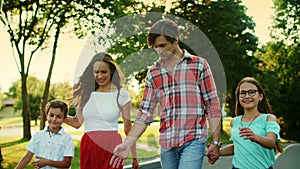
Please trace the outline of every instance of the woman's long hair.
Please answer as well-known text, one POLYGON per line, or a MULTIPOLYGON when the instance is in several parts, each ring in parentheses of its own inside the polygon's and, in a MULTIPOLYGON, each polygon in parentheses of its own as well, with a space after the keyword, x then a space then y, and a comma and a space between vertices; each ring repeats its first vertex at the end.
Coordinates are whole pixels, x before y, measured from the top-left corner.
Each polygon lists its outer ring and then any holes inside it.
POLYGON ((95 62, 104 62, 108 64, 111 72, 111 82, 118 88, 117 102, 119 106, 118 97, 119 99, 119 93, 122 86, 123 85, 121 72, 116 64, 110 54, 103 52, 100 53, 96 54, 92 59, 84 71, 82 75, 79 79, 79 82, 74 85, 73 90, 73 101, 78 104, 79 108, 79 111, 82 111, 83 108, 89 99, 90 95, 93 91, 97 90, 99 86, 94 77, 93 70, 93 66, 95 62))
MULTIPOLYGON (((255 78, 249 77, 245 77, 239 82, 235 92, 236 94, 236 107, 235 114, 236 116, 243 115, 244 115, 244 109, 241 105, 239 99, 239 93, 241 84, 242 84, 245 82, 251 83, 251 84, 255 85, 258 89, 259 94, 262 94, 263 96, 262 100, 259 102, 258 106, 258 110, 260 113, 267 114, 273 114, 272 108, 266 96, 262 86, 255 78)), ((282 152, 283 152, 283 149, 280 143, 276 140, 276 142, 275 151, 282 152)))

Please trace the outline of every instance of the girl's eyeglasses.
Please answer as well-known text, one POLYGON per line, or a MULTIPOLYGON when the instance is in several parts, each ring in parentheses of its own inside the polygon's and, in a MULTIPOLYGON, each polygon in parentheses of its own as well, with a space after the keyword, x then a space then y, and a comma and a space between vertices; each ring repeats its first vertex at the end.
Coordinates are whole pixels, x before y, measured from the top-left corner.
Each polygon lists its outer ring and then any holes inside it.
POLYGON ((247 92, 250 97, 253 97, 257 94, 255 93, 259 90, 251 89, 246 91, 245 90, 241 90, 239 93, 239 95, 242 99, 243 98, 247 95, 247 92))

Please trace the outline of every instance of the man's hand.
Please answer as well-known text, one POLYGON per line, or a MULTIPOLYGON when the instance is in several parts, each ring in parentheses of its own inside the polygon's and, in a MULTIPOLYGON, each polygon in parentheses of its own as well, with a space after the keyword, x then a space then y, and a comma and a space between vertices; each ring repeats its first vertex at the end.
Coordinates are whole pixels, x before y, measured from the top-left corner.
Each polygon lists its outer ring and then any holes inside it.
POLYGON ((210 164, 214 164, 219 158, 219 147, 217 145, 213 144, 209 146, 205 155, 208 157, 208 161, 210 164))
POLYGON ((125 160, 127 157, 130 151, 130 147, 125 145, 124 143, 117 145, 114 150, 114 154, 111 159, 110 162, 110 166, 111 164, 113 168, 117 168, 121 165, 124 165, 125 161, 125 160))

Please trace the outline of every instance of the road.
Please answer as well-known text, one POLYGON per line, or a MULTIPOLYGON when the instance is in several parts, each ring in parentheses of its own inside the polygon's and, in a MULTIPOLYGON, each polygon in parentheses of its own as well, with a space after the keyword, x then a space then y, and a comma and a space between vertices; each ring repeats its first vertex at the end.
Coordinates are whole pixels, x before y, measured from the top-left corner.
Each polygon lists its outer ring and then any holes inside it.
MULTIPOLYGON (((284 148, 285 152, 281 154, 277 154, 276 157, 276 161, 273 167, 275 169, 296 169, 300 168, 300 162, 299 158, 300 154, 300 143, 285 143, 282 145, 286 148, 284 148)), ((209 164, 207 159, 208 158, 204 156, 202 169, 231 169, 232 167, 232 156, 223 156, 219 158, 219 160, 213 165, 209 164)), ((159 159, 155 160, 153 160, 152 163, 150 162, 141 166, 141 169, 161 169, 159 161, 159 159)), ((131 168, 128 165, 127 169, 131 168)))

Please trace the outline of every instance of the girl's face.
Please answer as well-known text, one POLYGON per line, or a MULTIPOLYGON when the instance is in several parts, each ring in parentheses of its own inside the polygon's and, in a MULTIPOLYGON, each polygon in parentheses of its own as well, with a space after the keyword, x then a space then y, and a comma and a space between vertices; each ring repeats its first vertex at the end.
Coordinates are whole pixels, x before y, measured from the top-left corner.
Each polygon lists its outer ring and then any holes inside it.
POLYGON ((259 94, 258 89, 254 84, 247 82, 245 82, 240 85, 239 96, 239 101, 242 107, 247 110, 251 110, 256 109, 258 108, 259 100, 262 100, 263 97, 262 94, 259 94))
POLYGON ((107 85, 111 85, 111 71, 109 67, 109 64, 105 62, 101 61, 97 61, 99 62, 95 62, 93 66, 93 72, 95 80, 99 86, 103 86, 102 87, 107 85))
POLYGON ((47 114, 47 119, 49 126, 49 130, 54 133, 59 131, 64 120, 64 112, 61 111, 60 108, 50 108, 48 113, 47 114))

